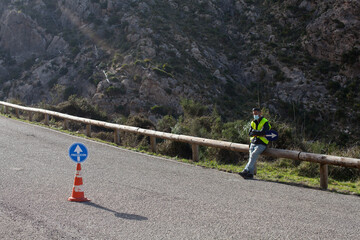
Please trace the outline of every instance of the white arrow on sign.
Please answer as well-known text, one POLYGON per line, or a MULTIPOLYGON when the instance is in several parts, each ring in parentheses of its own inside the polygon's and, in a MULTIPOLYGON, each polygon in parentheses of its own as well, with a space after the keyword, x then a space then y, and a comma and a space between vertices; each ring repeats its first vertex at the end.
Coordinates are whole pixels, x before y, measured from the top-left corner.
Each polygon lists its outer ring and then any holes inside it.
POLYGON ((80 162, 80 153, 83 152, 80 146, 78 144, 74 151, 75 152, 77 153, 77 161, 80 162))
POLYGON ((277 135, 273 133, 269 134, 271 135, 265 135, 268 137, 275 138, 277 135))

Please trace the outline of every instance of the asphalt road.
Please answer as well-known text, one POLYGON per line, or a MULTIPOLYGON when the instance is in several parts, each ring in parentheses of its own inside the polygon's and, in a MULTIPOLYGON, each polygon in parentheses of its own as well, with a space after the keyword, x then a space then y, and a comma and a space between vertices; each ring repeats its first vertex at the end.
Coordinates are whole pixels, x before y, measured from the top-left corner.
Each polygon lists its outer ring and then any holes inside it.
POLYGON ((203 168, 157 157, 150 156, 71 136, 41 127, 20 122, 0 116, 0 239, 360 239, 360 197, 344 195, 329 192, 255 180, 244 180, 236 174, 231 174, 203 168), (88 160, 82 164, 82 174, 84 183, 85 195, 93 201, 87 203, 77 203, 66 201, 71 194, 75 173, 76 164, 68 157, 68 149, 73 142, 83 142, 87 147, 90 154, 88 160))

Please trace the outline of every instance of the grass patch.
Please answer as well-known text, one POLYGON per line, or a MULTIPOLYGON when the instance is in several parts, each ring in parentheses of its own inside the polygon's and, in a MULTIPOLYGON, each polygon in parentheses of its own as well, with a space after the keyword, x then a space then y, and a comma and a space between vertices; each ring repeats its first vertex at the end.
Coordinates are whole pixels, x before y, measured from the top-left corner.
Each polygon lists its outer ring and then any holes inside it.
MULTIPOLYGON (((291 185, 320 189, 320 177, 312 177, 300 176, 298 168, 292 167, 279 167, 277 163, 273 163, 263 162, 259 161, 257 165, 257 173, 256 178, 261 180, 274 182, 285 183, 291 185)), ((328 190, 331 191, 345 194, 360 195, 360 181, 341 181, 335 180, 329 177, 328 182, 328 190)))

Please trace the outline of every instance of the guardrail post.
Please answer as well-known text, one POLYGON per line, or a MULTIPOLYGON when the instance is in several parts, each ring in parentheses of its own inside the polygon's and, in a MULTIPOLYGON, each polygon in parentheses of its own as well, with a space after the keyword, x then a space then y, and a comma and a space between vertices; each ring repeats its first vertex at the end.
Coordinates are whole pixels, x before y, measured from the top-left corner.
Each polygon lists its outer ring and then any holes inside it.
POLYGON ((33 113, 29 111, 28 114, 29 114, 28 118, 29 116, 29 121, 32 122, 33 120, 33 113))
POLYGON ((8 106, 5 106, 5 114, 8 114, 9 113, 8 106))
POLYGON ((15 109, 16 117, 19 118, 20 118, 19 113, 19 109, 15 109))
POLYGON ((150 136, 150 140, 151 150, 152 152, 156 153, 156 137, 152 136, 150 136))
POLYGON ((69 128, 69 120, 65 119, 63 121, 63 128, 64 130, 68 130, 69 128))
POLYGON ((91 137, 91 125, 89 124, 87 125, 86 126, 86 133, 87 137, 91 137))
POLYGON ((118 145, 120 144, 120 133, 119 129, 114 129, 114 143, 118 145))
POLYGON ((320 164, 320 187, 325 190, 328 188, 328 165, 326 164, 320 164))
POLYGON ((198 162, 199 160, 199 145, 195 144, 192 144, 192 157, 193 161, 198 162))
POLYGON ((50 115, 46 114, 44 116, 45 120, 44 118, 45 122, 45 125, 49 125, 49 116, 50 115))

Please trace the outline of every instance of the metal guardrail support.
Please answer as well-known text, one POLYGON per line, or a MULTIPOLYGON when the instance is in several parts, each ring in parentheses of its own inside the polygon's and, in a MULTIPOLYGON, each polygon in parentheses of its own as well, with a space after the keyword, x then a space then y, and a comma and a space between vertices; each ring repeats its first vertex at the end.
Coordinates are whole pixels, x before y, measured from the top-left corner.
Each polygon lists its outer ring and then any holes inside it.
MULTIPOLYGON (((0 101, 0 105, 5 106, 5 114, 9 113, 9 107, 15 109, 17 116, 18 114, 18 110, 29 112, 29 119, 32 119, 32 114, 35 113, 45 114, 45 124, 49 125, 49 115, 64 119, 64 128, 68 130, 68 121, 74 121, 86 124, 86 135, 90 137, 91 135, 91 125, 97 126, 114 130, 114 142, 118 144, 120 141, 119 131, 123 131, 131 133, 141 134, 150 137, 150 144, 152 152, 156 152, 156 138, 164 139, 188 143, 192 146, 192 155, 193 161, 199 161, 199 146, 204 146, 224 149, 241 152, 248 152, 250 147, 246 144, 235 143, 210 139, 168 133, 145 129, 129 126, 110 123, 78 117, 70 115, 47 110, 22 106, 0 101)), ((310 153, 288 150, 268 148, 263 154, 264 155, 272 156, 278 158, 284 158, 312 162, 320 164, 320 187, 323 189, 327 189, 328 185, 328 165, 333 165, 356 168, 360 169, 360 159, 327 155, 310 153)))

